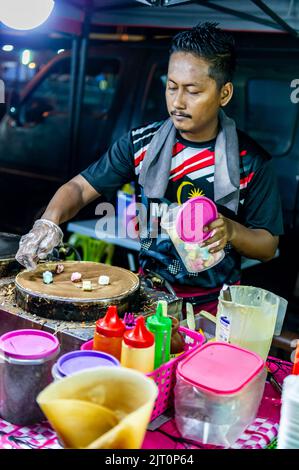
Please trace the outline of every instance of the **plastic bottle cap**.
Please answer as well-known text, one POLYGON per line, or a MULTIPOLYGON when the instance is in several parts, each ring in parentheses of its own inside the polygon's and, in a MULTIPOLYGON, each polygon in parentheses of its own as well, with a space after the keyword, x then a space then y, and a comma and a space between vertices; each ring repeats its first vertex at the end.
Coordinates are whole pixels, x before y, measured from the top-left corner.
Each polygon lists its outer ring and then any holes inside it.
POLYGON ((124 333, 126 328, 124 322, 120 319, 118 315, 116 306, 109 306, 105 316, 96 322, 96 331, 104 336, 111 337, 122 337, 124 333))
POLYGON ((153 315, 147 318, 147 325, 151 331, 156 332, 166 330, 171 330, 172 324, 172 320, 168 317, 163 315, 163 306, 164 305, 159 302, 156 309, 156 313, 153 315))
POLYGON ((136 348, 144 348, 151 347, 154 343, 155 339, 153 334, 146 328, 145 323, 144 316, 139 316, 136 321, 136 326, 132 329, 125 332, 123 339, 124 343, 129 346, 136 348))

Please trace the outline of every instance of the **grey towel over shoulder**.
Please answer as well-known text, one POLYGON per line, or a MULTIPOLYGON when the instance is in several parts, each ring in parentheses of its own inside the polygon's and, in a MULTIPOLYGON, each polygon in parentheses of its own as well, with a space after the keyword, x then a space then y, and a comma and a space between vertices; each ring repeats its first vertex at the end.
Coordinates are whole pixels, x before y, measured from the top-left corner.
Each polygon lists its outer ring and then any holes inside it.
MULTIPOLYGON (((239 149, 237 132, 234 120, 229 117, 221 109, 219 115, 221 129, 217 136, 215 146, 214 198, 215 202, 220 204, 237 213, 239 201, 240 181, 239 149)), ((143 161, 139 177, 139 184, 143 187, 145 196, 149 198, 155 198, 159 199, 164 197, 169 180, 169 175, 171 167, 172 151, 176 136, 176 129, 169 117, 158 130, 151 141, 143 161)))

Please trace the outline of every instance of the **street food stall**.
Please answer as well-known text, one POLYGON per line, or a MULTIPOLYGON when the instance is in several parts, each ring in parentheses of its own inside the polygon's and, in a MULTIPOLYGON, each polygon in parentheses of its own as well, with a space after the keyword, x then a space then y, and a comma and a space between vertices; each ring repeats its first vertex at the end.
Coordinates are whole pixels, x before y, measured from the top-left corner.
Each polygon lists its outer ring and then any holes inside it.
MULTIPOLYGON (((77 251, 62 243, 64 234, 57 223, 45 217, 37 220, 36 232, 43 244, 52 230, 57 237, 52 249, 39 255, 33 250, 17 255, 17 250, 34 241, 32 232, 22 237, 0 232, 0 449, 239 449, 298 448, 299 414, 299 341, 294 344, 295 353, 289 362, 269 355, 273 339, 281 334, 288 300, 266 289, 243 285, 236 279, 220 288, 213 314, 193 305, 175 293, 167 279, 150 269, 141 269, 136 273, 122 267, 79 258, 77 251), (25 268, 15 261, 15 255, 25 268)), ((287 15, 281 13, 281 2, 273 2, 273 10, 260 0, 251 1, 247 14, 232 7, 232 3, 173 0, 106 1, 56 0, 57 12, 43 27, 62 32, 72 38, 71 65, 71 93, 69 105, 70 169, 78 157, 78 146, 87 57, 90 35, 103 24, 138 28, 152 26, 180 28, 194 26, 195 17, 210 9, 224 27, 252 27, 253 21, 266 31, 275 30, 298 36, 291 6, 287 15)), ((172 215, 159 214, 170 247, 177 251, 171 274, 179 274, 178 264, 184 265, 184 276, 191 278, 218 266, 230 256, 225 244, 221 250, 209 250, 205 244, 215 234, 210 225, 220 218, 215 203, 194 186, 190 199, 174 208, 172 215), (192 236, 184 230, 187 216, 193 223, 192 236), (198 216, 196 203, 200 204, 202 213, 198 216)), ((254 171, 241 180, 238 161, 238 191, 251 182, 254 171)), ((146 135, 146 127, 136 131, 137 143, 146 135)), ((137 168, 144 151, 143 146, 137 153, 137 168)), ((4 17, 3 21, 9 28, 11 19, 4 17)), ((248 151, 242 149, 240 155, 245 158, 248 151)), ((172 173, 181 173, 180 164, 172 173)), ((177 115, 178 122, 187 116, 177 115)), ((95 200, 95 190, 89 200, 95 200)), ((214 184, 214 173, 209 182, 214 184)), ((235 201, 239 205, 239 192, 235 201)))

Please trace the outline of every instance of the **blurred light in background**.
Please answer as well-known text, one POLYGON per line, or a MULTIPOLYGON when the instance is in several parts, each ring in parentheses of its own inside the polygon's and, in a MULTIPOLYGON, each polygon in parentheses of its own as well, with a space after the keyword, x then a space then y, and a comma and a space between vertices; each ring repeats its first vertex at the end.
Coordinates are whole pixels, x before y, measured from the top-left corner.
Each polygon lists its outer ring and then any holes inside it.
POLYGON ((98 85, 100 90, 105 91, 108 87, 108 81, 106 80, 101 80, 98 85))
POLYGON ((29 69, 33 69, 32 70, 36 68, 36 63, 34 62, 30 62, 28 65, 29 69))
POLYGON ((29 50, 25 50, 22 52, 22 56, 21 60, 23 65, 28 65, 31 61, 31 51, 29 50))
POLYGON ((45 22, 51 14, 55 4, 53 0, 0 0, 0 21, 10 28, 21 30, 28 30, 36 28, 45 22))
POLYGON ((12 52, 14 50, 14 46, 12 45, 4 45, 2 48, 3 51, 8 52, 12 52))
POLYGON ((59 54, 65 51, 65 49, 59 49, 57 52, 57 54, 59 54))

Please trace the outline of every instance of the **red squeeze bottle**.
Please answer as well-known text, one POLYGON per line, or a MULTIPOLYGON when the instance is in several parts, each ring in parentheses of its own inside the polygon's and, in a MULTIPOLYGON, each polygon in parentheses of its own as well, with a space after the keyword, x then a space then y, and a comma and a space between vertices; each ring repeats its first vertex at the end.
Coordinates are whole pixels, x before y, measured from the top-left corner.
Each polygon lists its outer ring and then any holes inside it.
POLYGON ((110 354, 119 360, 121 356, 122 341, 125 330, 125 325, 123 321, 119 318, 116 306, 109 306, 106 313, 104 317, 99 319, 96 323, 96 327, 94 336, 93 349, 95 350, 104 352, 110 354))
POLYGON ((294 363, 292 371, 292 374, 297 375, 299 375, 299 341, 297 341, 297 343, 295 355, 294 363))

